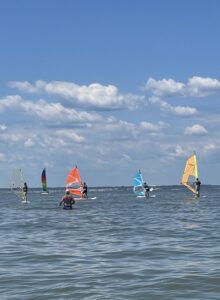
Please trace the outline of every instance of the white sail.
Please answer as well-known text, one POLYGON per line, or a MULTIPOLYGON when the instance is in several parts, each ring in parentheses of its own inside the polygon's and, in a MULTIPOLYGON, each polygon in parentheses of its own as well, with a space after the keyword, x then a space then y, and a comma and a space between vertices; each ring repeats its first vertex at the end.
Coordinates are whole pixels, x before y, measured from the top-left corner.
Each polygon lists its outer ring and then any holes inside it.
POLYGON ((10 188, 13 193, 23 201, 21 202, 26 202, 26 198, 24 193, 23 191, 24 181, 22 171, 19 167, 18 169, 14 169, 12 172, 10 180, 10 188))

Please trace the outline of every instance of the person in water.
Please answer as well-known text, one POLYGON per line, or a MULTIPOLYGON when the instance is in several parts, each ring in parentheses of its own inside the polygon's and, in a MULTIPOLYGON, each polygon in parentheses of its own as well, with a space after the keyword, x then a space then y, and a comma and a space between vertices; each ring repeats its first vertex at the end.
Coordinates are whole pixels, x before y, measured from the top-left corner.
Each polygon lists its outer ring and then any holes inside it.
POLYGON ((23 198, 26 203, 27 201, 28 187, 26 182, 25 181, 22 189, 23 194, 23 198))
POLYGON ((82 188, 82 198, 87 198, 87 186, 86 182, 84 182, 82 188))
POLYGON ((197 194, 198 198, 200 195, 200 187, 201 183, 199 179, 200 178, 196 178, 196 180, 194 181, 197 194))
POLYGON ((72 209, 72 205, 76 204, 75 203, 74 197, 71 195, 69 190, 66 190, 65 194, 62 198, 59 205, 61 206, 63 203, 63 208, 66 209, 72 209))
POLYGON ((149 193, 150 189, 146 182, 144 182, 143 187, 145 191, 145 197, 149 197, 149 193))

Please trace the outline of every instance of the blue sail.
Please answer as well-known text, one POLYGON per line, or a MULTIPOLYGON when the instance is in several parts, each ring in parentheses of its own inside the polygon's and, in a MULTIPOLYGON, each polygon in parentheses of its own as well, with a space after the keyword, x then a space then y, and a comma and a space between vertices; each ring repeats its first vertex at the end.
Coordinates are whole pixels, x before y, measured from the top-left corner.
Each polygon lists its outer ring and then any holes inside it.
POLYGON ((134 176, 133 183, 133 190, 135 194, 135 195, 140 196, 144 196, 145 194, 143 186, 143 180, 142 175, 140 169, 139 172, 134 176))

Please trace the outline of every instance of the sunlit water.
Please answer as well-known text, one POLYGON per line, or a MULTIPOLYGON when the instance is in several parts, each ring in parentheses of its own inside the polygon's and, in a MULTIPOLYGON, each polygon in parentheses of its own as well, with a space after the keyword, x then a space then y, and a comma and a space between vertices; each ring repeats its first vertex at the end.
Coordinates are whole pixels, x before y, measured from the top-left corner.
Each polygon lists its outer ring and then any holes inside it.
POLYGON ((8 190, 0 190, 0 201, 1 205, 0 216, 0 300, 29 299, 81 299, 95 300, 100 299, 140 299, 147 300, 168 299, 201 299, 208 300, 220 298, 220 186, 202 186, 201 198, 195 199, 184 187, 178 186, 159 187, 150 194, 154 197, 147 199, 136 199, 131 188, 95 188, 89 189, 89 196, 98 198, 76 203, 73 210, 63 210, 58 204, 62 194, 62 190, 52 188, 49 195, 41 195, 41 190, 29 190, 29 204, 23 204, 8 190))

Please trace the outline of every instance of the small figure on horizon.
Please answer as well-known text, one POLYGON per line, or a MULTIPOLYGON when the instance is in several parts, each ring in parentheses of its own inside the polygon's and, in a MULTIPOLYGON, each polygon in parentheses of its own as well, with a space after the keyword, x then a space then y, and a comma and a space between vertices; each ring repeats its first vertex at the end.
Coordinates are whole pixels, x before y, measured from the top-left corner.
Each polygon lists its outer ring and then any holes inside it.
POLYGON ((146 182, 144 182, 143 185, 143 187, 145 191, 145 197, 149 197, 149 193, 150 189, 146 182))
POLYGON ((196 178, 196 180, 194 182, 197 194, 198 198, 200 195, 200 187, 201 183, 199 179, 200 178, 196 178))
POLYGON ((24 202, 28 202, 27 201, 28 187, 26 182, 24 182, 24 184, 22 188, 23 196, 23 198, 24 202))
POLYGON ((69 190, 67 189, 64 196, 62 198, 59 204, 61 206, 63 203, 63 209, 72 209, 72 205, 76 204, 75 203, 74 197, 71 195, 69 190))
POLYGON ((84 182, 82 188, 82 198, 87 198, 87 188, 88 190, 86 182, 84 182))

